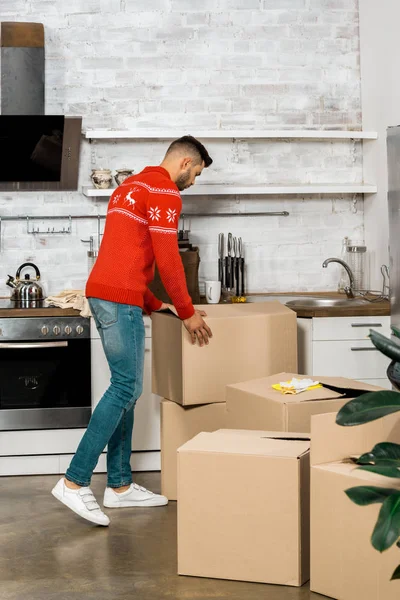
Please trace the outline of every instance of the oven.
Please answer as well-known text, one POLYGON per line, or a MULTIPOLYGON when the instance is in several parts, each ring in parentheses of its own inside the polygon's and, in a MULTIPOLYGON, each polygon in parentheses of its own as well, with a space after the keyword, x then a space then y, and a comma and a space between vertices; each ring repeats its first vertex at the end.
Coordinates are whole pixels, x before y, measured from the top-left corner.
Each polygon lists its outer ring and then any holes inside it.
POLYGON ((63 317, 14 317, 0 318, 0 431, 13 430, 27 430, 79 428, 86 427, 91 415, 91 383, 90 320, 80 317, 61 316, 63 317))

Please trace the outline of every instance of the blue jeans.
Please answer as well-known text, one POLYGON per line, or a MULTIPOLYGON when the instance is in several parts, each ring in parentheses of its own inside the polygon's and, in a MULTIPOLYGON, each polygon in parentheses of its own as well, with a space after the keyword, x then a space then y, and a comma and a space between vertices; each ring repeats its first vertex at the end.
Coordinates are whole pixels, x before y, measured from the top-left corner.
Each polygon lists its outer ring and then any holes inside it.
POLYGON ((100 456, 107 444, 107 486, 115 488, 129 485, 132 481, 130 460, 131 456, 131 442, 134 418, 134 409, 137 399, 142 395, 145 346, 145 331, 141 307, 115 303, 91 297, 88 302, 99 333, 111 373, 111 383, 93 412, 90 422, 66 473, 67 479, 81 486, 88 486, 94 469, 100 456))

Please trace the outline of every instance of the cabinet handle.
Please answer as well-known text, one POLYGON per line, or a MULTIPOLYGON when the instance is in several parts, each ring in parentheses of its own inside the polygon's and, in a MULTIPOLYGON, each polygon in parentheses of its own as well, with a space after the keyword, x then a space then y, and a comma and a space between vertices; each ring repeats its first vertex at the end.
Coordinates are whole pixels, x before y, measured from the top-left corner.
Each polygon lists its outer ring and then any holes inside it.
POLYGON ((377 348, 373 347, 351 347, 351 351, 361 351, 359 352, 366 351, 377 351, 377 348))
POLYGON ((355 328, 370 327, 382 327, 382 323, 353 323, 352 322, 351 327, 355 328))
POLYGON ((147 352, 149 352, 152 350, 150 348, 146 348, 145 350, 145 354, 147 352))

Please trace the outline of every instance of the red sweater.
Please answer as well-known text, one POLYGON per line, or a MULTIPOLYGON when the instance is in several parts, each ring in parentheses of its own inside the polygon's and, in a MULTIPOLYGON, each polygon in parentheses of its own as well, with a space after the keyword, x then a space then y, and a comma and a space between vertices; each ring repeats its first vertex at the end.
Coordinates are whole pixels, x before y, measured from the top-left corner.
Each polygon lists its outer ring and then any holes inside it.
POLYGON ((147 287, 154 277, 154 265, 156 261, 163 284, 181 319, 186 319, 194 315, 194 308, 187 289, 186 280, 178 245, 177 230, 182 204, 179 191, 166 169, 160 167, 146 167, 142 172, 127 179, 113 192, 109 203, 104 234, 97 259, 89 277, 86 287, 86 296, 98 298, 118 303, 134 305, 144 308, 148 314, 161 307, 162 302, 155 297, 147 287))

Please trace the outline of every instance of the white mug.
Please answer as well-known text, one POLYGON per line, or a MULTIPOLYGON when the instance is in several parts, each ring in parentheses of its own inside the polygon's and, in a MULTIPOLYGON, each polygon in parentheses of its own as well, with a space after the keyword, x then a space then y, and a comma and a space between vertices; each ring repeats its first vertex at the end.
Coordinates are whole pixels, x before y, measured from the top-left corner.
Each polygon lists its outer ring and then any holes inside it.
POLYGON ((220 300, 221 294, 221 281, 205 281, 206 293, 206 297, 207 303, 212 304, 218 304, 220 300))

